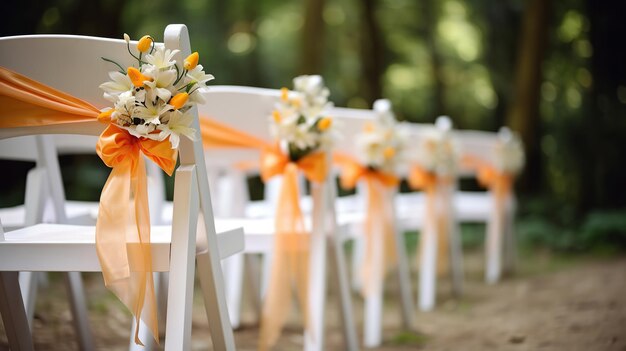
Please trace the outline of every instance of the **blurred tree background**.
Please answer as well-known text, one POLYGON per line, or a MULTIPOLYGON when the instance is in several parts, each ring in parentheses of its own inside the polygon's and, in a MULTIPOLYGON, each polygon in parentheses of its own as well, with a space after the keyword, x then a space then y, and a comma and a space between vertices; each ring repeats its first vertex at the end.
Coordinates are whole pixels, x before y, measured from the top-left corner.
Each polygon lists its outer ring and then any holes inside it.
MULTIPOLYGON (((161 39, 163 28, 170 23, 184 23, 189 27, 193 48, 201 53, 201 64, 217 77, 213 84, 256 86, 274 88, 291 85, 291 79, 298 74, 322 74, 332 92, 331 99, 339 106, 367 108, 376 98, 390 98, 399 119, 417 122, 433 122, 438 115, 451 115, 457 128, 496 131, 501 125, 509 125, 521 134, 526 144, 528 165, 518 185, 521 208, 521 228, 528 238, 563 249, 585 249, 599 242, 626 248, 626 166, 622 163, 626 156, 626 51, 621 41, 626 33, 626 2, 619 0, 307 0, 294 1, 274 0, 133 0, 54 0, 10 2, 8 15, 0 24, 0 35, 59 33, 119 37, 125 32, 135 39, 147 33, 161 39)), ((20 188, 7 184, 2 187, 4 205, 19 202, 20 188)), ((95 182, 104 182, 105 174, 95 182)))

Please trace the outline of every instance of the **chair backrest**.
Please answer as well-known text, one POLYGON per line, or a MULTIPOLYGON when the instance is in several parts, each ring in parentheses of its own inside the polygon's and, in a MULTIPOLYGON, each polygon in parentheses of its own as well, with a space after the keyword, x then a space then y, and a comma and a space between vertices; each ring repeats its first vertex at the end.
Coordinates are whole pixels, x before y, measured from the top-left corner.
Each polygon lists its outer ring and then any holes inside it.
MULTIPOLYGON (((207 117, 258 138, 269 142, 273 140, 269 128, 270 117, 275 106, 280 100, 280 90, 239 86, 211 86, 208 92, 203 95, 206 103, 198 106, 201 118, 207 117)), ((207 163, 212 164, 227 166, 226 162, 231 164, 238 161, 258 160, 259 156, 258 150, 228 148, 230 149, 206 150, 207 163)))
MULTIPOLYGON (((100 57, 110 58, 124 66, 134 63, 128 54, 125 41, 114 39, 66 35, 32 35, 0 38, 0 65, 42 83, 86 101, 99 108, 112 105, 105 99, 99 85, 108 80, 108 73, 116 69, 114 65, 105 61, 100 57)), ((53 167, 50 171, 52 198, 57 213, 58 199, 64 200, 63 189, 57 162, 55 150, 60 154, 94 154, 97 136, 105 126, 95 121, 78 125, 40 127, 30 128, 28 132, 23 128, 0 129, 0 139, 16 135, 53 133, 58 134, 50 137, 37 137, 27 136, 0 141, 0 158, 33 161, 53 167), (45 156, 38 152, 37 142, 45 142, 46 146, 42 149, 47 149, 45 156), (66 135, 73 132, 87 135, 66 135)), ((162 176, 156 165, 148 163, 151 198, 151 207, 159 214, 159 207, 155 205, 165 200, 162 176)), ((181 147, 181 154, 187 152, 181 147)), ((183 57, 178 57, 180 63, 183 57)), ((158 214, 154 219, 160 219, 158 214)))
POLYGON ((493 132, 470 130, 456 130, 453 134, 459 146, 460 153, 459 175, 462 177, 474 177, 476 170, 473 168, 468 168, 462 159, 466 156, 478 157, 492 164, 494 163, 495 151, 496 146, 499 141, 497 133, 493 132))
MULTIPOLYGON (((203 95, 205 103, 198 106, 200 118, 209 118, 270 143, 273 139, 269 129, 269 119, 275 106, 280 100, 280 90, 241 86, 211 86, 208 92, 203 95)), ((246 174, 235 167, 237 162, 257 162, 260 157, 260 150, 248 148, 220 148, 205 150, 205 160, 209 170, 209 183, 220 192, 219 203, 214 207, 219 211, 218 214, 223 216, 242 215, 246 204, 249 200, 247 190, 246 174), (221 195, 222 191, 227 193, 221 195)), ((265 185, 264 198, 274 204, 278 195, 281 180, 273 179, 265 185)), ((259 169, 252 169, 253 174, 259 169)))

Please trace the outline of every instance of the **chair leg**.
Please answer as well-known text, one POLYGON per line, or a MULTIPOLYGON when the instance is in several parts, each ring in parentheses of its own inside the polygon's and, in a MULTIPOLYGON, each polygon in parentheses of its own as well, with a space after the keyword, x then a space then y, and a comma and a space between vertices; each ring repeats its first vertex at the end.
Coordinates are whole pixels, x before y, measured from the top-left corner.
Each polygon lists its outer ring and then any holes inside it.
POLYGON ((262 270, 260 276, 261 281, 260 282, 260 296, 263 301, 268 288, 270 278, 273 259, 273 254, 270 250, 269 252, 265 252, 261 254, 262 264, 262 270))
POLYGON ((175 205, 173 215, 170 267, 165 344, 165 350, 170 351, 191 349, 191 327, 193 288, 195 266, 194 262, 196 241, 196 230, 198 221, 199 200, 195 166, 180 166, 176 172, 174 200, 175 205))
POLYGON ((16 351, 29 351, 34 349, 33 343, 24 305, 21 294, 19 284, 18 272, 0 272, 0 313, 2 317, 6 334, 9 342, 10 349, 16 351))
POLYGON ((242 298, 242 293, 244 269, 244 254, 236 254, 222 261, 222 267, 224 274, 225 290, 226 290, 225 294, 227 301, 230 321, 233 328, 237 328, 240 324, 240 318, 242 298))
POLYGON ((84 289, 81 274, 80 272, 67 272, 65 275, 65 283, 68 294, 70 305, 72 311, 74 328, 78 339, 78 343, 81 350, 93 350, 95 349, 87 311, 84 289))
POLYGON ((515 219, 515 204, 514 199, 509 199, 507 208, 505 224, 504 239, 504 266, 503 268, 505 273, 510 274, 514 273, 516 268, 517 260, 517 244, 515 232, 514 217, 515 219))
POLYGON ((341 242, 331 237, 329 241, 333 258, 331 261, 334 267, 337 283, 341 309, 341 314, 346 350, 351 351, 355 351, 359 349, 357 336, 353 314, 353 307, 350 288, 349 278, 347 272, 345 253, 341 242))
POLYGON ((494 217, 487 224, 487 235, 485 243, 486 255, 486 265, 485 278, 487 283, 492 284, 497 283, 500 277, 501 267, 502 237, 502 232, 498 229, 502 227, 499 224, 500 220, 494 217))
POLYGON ((414 302, 412 298, 411 277, 408 258, 407 258, 405 239, 403 231, 395 230, 396 241, 396 248, 398 263, 397 273, 398 273, 400 299, 402 306, 402 315, 403 325, 405 329, 410 330, 413 328, 414 302))
POLYGON ((25 309, 28 320, 29 326, 32 331, 32 326, 34 315, 37 295, 39 284, 40 275, 43 273, 40 272, 19 272, 19 285, 21 289, 23 302, 24 302, 25 309))
POLYGON ((424 227, 421 234, 420 243, 420 248, 421 252, 420 257, 420 267, 419 278, 420 282, 419 291, 419 308, 423 311, 429 311, 433 309, 435 304, 436 282, 436 262, 437 242, 436 233, 433 228, 428 228, 424 227))
MULTIPOLYGON (((358 274, 363 263, 365 252, 365 247, 363 238, 359 236, 353 240, 353 249, 351 262, 352 266, 352 277, 351 281, 352 285, 352 289, 355 291, 360 291, 362 286, 361 276, 362 275, 358 274)), ((363 229, 360 229, 360 232, 363 232, 363 229)))
POLYGON ((368 296, 365 297, 364 302, 364 346, 368 348, 378 347, 382 342, 383 292, 382 285, 377 287, 376 291, 371 291, 368 296))
POLYGON ((308 306, 309 318, 309 330, 305 331, 304 347, 305 351, 319 351, 323 350, 324 340, 324 323, 326 300, 326 245, 325 240, 312 240, 310 253, 308 306))
POLYGON ((448 228, 450 228, 448 235, 450 235, 449 239, 450 247, 449 245, 451 265, 452 292, 455 297, 460 297, 463 293, 464 274, 463 269, 463 257, 459 223, 455 221, 457 216, 453 216, 450 220, 448 228))
POLYGON ((256 315, 256 322, 260 321, 262 310, 261 285, 261 280, 258 276, 262 273, 260 268, 261 264, 259 255, 245 255, 245 272, 246 278, 249 283, 249 290, 250 292, 249 297, 254 307, 256 315))

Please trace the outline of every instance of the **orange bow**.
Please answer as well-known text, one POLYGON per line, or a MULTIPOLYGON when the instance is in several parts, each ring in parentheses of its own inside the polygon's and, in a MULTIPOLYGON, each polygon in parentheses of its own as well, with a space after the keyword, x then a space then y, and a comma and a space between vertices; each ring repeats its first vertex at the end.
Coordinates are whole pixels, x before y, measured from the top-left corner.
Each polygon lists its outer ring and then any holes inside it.
POLYGON ((309 180, 315 182, 324 182, 327 172, 326 154, 321 152, 308 155, 295 162, 292 161, 276 146, 264 148, 261 158, 261 178, 266 182, 274 176, 282 174, 283 178, 276 213, 276 231, 271 275, 263 309, 260 335, 259 350, 266 350, 275 344, 285 323, 291 308, 290 299, 291 286, 294 281, 301 309, 304 315, 305 325, 308 325, 308 309, 307 305, 309 246, 310 238, 306 233, 303 217, 299 202, 300 198, 298 186, 298 170, 302 171, 309 180))
MULTIPOLYGON (((97 251, 102 268, 105 284, 131 311, 135 317, 138 327, 140 319, 145 320, 158 344, 158 330, 157 313, 152 271, 152 262, 150 240, 150 219, 148 202, 146 170, 142 154, 153 161, 171 176, 176 164, 177 150, 173 149, 168 141, 156 141, 132 136, 126 130, 110 123, 100 136, 96 148, 97 153, 106 165, 113 168, 101 194, 96 230, 97 251)), ((139 327, 135 329, 135 342, 142 345, 138 337, 139 327)))
MULTIPOLYGON (((425 191, 425 212, 424 223, 421 238, 422 244, 428 228, 434 230, 438 242, 437 249, 437 271, 439 275, 443 274, 448 270, 449 244, 449 240, 448 236, 450 228, 448 228, 448 219, 451 214, 447 213, 447 207, 444 203, 437 207, 437 194, 441 192, 440 186, 445 186, 451 184, 451 179, 438 177, 436 173, 427 170, 418 165, 413 165, 410 170, 408 178, 408 184, 413 189, 425 191)), ((424 245, 420 244, 421 251, 424 249, 424 245)))
POLYGON ((335 154, 334 160, 341 168, 340 182, 343 189, 353 189, 360 179, 364 179, 367 186, 367 208, 365 226, 366 249, 365 258, 360 274, 364 283, 362 291, 363 296, 367 296, 383 288, 384 274, 397 263, 397 256, 394 233, 393 202, 392 198, 388 192, 399 185, 399 178, 393 174, 376 170, 362 166, 359 162, 347 155, 335 154))

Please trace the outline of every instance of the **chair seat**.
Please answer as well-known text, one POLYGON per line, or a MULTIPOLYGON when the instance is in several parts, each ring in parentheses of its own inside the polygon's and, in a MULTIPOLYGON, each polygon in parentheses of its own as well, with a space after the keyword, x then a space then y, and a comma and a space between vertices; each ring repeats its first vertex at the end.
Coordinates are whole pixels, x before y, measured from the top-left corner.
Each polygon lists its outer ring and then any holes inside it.
MULTIPOLYGON (((98 202, 78 201, 66 201, 65 207, 68 220, 69 223, 79 225, 93 225, 97 219, 98 207, 99 206, 98 202)), ((25 225, 25 207, 22 205, 18 206, 10 207, 0 209, 0 217, 3 227, 7 231, 9 231, 21 228, 25 225)), ((43 221, 46 223, 54 221, 52 207, 44 211, 43 221)))
MULTIPOLYGON (((3 262, 3 269, 7 271, 15 270, 24 271, 70 271, 97 272, 101 270, 96 252, 95 241, 95 226, 85 226, 49 224, 40 224, 31 227, 15 230, 4 234, 5 240, 0 240, 0 256, 3 262)), ((152 259, 154 271, 169 271, 171 226, 151 226, 152 259)), ((243 230, 239 224, 230 223, 216 223, 218 247, 222 259, 243 250, 243 230)))
MULTIPOLYGON (((475 192, 459 191, 454 197, 454 205, 458 221, 463 222, 484 222, 488 221, 492 208, 492 201, 490 192, 475 192)), ((396 198, 397 217, 401 224, 406 228, 421 228, 425 211, 425 195, 421 192, 414 192, 410 193, 400 193, 396 198)))

